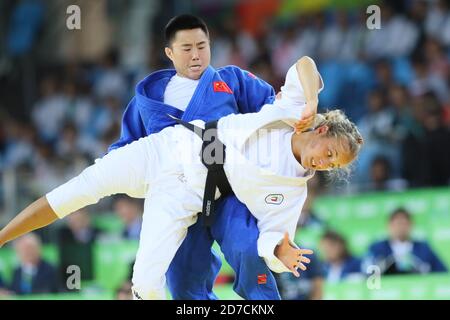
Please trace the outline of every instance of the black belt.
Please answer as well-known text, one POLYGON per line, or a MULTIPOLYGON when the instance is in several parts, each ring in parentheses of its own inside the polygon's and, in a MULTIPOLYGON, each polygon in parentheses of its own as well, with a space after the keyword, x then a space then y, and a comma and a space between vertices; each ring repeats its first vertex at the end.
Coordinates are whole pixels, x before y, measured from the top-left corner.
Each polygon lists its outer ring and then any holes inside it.
POLYGON ((205 129, 201 128, 172 116, 169 116, 174 120, 199 136, 203 140, 201 151, 201 160, 207 169, 207 173, 203 201, 203 207, 202 212, 204 216, 204 226, 211 226, 214 218, 215 208, 215 195, 218 187, 222 196, 232 193, 232 189, 226 176, 223 165, 225 160, 225 152, 226 146, 217 138, 217 128, 218 120, 205 123, 205 129), (221 154, 217 155, 214 153, 217 149, 221 154))

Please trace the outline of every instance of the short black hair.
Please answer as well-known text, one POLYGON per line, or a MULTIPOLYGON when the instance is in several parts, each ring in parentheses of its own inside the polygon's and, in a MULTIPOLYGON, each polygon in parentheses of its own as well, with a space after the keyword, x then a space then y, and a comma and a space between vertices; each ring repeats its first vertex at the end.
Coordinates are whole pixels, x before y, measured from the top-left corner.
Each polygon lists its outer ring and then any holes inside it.
POLYGON ((165 41, 167 46, 170 46, 171 42, 175 36, 177 31, 184 30, 189 30, 199 28, 204 31, 204 32, 209 38, 209 32, 205 22, 200 18, 196 16, 188 14, 183 14, 173 17, 167 24, 164 31, 165 33, 165 41))
POLYGON ((394 219, 399 216, 403 216, 408 220, 411 222, 412 222, 412 218, 410 212, 406 209, 402 207, 395 209, 391 214, 389 218, 390 223, 394 219))

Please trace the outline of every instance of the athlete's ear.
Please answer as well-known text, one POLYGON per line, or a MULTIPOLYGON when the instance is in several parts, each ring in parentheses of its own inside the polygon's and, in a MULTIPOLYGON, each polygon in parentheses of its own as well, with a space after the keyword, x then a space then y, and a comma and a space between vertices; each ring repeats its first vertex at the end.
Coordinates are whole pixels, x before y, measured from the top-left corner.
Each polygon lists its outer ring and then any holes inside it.
POLYGON ((327 125, 323 125, 315 129, 316 133, 320 134, 324 134, 328 132, 329 128, 327 125))
POLYGON ((165 53, 168 58, 172 61, 173 61, 173 52, 171 48, 169 47, 165 47, 165 53))

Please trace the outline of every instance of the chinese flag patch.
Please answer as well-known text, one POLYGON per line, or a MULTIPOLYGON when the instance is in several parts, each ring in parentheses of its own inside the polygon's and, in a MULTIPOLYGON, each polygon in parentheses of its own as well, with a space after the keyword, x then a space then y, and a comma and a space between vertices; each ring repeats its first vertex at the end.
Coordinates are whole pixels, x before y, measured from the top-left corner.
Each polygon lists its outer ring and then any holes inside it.
POLYGON ((248 74, 251 78, 256 79, 258 78, 253 74, 254 73, 248 72, 248 73, 248 74))
POLYGON ((257 276, 258 284, 266 284, 267 282, 267 275, 265 274, 260 274, 257 276))
POLYGON ((226 83, 222 81, 214 81, 213 84, 214 92, 223 92, 232 94, 233 93, 226 83))

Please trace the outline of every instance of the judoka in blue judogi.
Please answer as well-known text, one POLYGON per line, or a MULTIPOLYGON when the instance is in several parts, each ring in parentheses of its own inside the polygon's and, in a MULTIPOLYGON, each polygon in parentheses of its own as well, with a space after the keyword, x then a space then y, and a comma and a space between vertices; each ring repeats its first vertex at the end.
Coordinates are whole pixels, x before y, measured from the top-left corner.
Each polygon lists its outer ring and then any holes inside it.
MULTIPOLYGON (((188 82, 193 81, 179 76, 180 73, 196 73, 207 58, 202 59, 205 43, 202 39, 203 25, 199 26, 192 16, 179 16, 171 21, 166 28, 166 37, 181 32, 186 41, 180 44, 186 44, 179 52, 181 56, 171 58, 176 68, 154 72, 137 84, 135 95, 127 106, 123 119, 120 139, 109 147, 109 151, 118 148, 140 138, 160 131, 165 128, 177 124, 167 114, 186 121, 198 120, 211 121, 232 113, 240 113, 257 112, 264 104, 273 102, 275 93, 271 86, 254 75, 235 66, 227 66, 216 70, 208 64, 195 84, 188 82), (168 99, 166 90, 172 85, 176 86, 171 88, 173 95, 179 95, 181 88, 187 92, 194 85, 195 89, 185 109, 164 103, 168 99), (183 56, 185 50, 192 50, 190 59, 183 56)), ((221 266, 220 256, 210 248, 216 239, 226 259, 236 273, 234 289, 244 299, 280 299, 274 277, 262 258, 258 256, 257 248, 258 230, 256 220, 245 206, 232 194, 218 201, 216 210, 215 221, 211 228, 204 228, 201 215, 198 222, 190 227, 186 238, 174 258, 166 275, 168 287, 174 299, 218 299, 212 291, 213 285, 221 266)))

